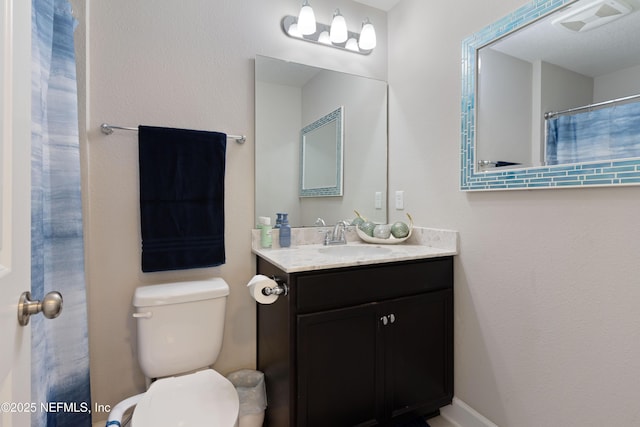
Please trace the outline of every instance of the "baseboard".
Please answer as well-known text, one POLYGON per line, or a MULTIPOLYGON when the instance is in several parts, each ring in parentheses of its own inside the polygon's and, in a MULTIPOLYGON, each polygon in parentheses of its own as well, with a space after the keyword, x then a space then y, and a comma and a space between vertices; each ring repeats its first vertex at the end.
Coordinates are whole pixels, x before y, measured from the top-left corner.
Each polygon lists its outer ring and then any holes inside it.
POLYGON ((441 416, 457 427, 498 427, 498 426, 459 399, 454 397, 451 405, 441 408, 441 416))

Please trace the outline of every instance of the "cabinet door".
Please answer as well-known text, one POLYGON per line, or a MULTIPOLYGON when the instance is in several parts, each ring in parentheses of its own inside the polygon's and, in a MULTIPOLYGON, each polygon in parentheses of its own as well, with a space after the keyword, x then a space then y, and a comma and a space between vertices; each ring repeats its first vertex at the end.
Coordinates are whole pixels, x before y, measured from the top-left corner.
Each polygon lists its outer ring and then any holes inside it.
POLYGON ((390 318, 383 335, 386 372, 387 413, 394 417, 407 413, 423 414, 433 412, 440 407, 450 403, 453 396, 453 379, 452 356, 453 349, 452 318, 453 297, 452 290, 444 290, 389 301, 382 306, 382 314, 390 318))
POLYGON ((369 426, 377 425, 376 419, 384 410, 375 402, 382 402, 382 377, 376 373, 381 372, 380 345, 376 337, 378 330, 377 326, 376 304, 367 304, 359 306, 298 316, 297 343, 297 368, 298 378, 297 403, 297 427, 338 427, 369 426))

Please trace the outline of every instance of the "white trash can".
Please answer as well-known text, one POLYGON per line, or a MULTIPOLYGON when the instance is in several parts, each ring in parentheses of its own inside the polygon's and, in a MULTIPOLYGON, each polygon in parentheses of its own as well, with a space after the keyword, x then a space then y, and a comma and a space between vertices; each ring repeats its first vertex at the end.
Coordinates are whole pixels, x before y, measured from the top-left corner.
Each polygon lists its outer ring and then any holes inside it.
POLYGON ((262 427, 264 418, 264 412, 267 406, 266 391, 263 372, 254 370, 245 369, 230 373, 227 378, 236 388, 239 398, 240 405, 239 410, 239 427, 262 427))

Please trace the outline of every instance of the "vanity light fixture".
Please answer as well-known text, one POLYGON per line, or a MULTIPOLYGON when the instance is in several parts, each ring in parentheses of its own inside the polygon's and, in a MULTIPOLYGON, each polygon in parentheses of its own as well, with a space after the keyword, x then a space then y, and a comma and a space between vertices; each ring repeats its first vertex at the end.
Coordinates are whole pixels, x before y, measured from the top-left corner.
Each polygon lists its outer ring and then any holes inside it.
POLYGON ((352 32, 348 30, 345 18, 337 8, 334 13, 331 24, 327 25, 322 23, 316 22, 314 13, 309 3, 309 0, 305 0, 297 17, 289 15, 285 16, 282 20, 282 28, 286 35, 290 37, 314 43, 321 44, 366 55, 370 54, 372 50, 376 47, 376 36, 374 26, 367 17, 363 22, 361 33, 352 32))

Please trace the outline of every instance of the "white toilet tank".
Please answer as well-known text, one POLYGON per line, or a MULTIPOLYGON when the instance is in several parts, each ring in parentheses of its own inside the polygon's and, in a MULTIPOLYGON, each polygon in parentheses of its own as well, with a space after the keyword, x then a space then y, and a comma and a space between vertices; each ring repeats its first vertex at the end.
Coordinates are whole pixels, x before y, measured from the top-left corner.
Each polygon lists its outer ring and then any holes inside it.
POLYGON ((227 284, 222 278, 214 278, 209 280, 172 283, 139 287, 135 291, 133 302, 137 327, 137 348, 139 363, 145 376, 149 378, 159 378, 183 373, 210 366, 217 360, 222 344, 225 317, 226 299, 230 291, 227 284))

